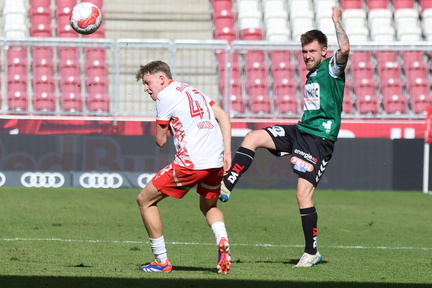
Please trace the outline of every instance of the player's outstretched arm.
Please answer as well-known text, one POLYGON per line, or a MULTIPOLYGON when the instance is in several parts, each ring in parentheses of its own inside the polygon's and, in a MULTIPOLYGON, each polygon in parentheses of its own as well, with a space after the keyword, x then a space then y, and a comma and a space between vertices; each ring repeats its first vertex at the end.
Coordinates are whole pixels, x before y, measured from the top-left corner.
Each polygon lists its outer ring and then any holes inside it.
POLYGON ((342 10, 338 7, 332 7, 332 19, 334 23, 336 34, 337 40, 339 47, 339 49, 336 56, 337 58, 336 59, 338 63, 345 63, 347 62, 350 51, 350 45, 348 37, 342 26, 341 20, 342 10))

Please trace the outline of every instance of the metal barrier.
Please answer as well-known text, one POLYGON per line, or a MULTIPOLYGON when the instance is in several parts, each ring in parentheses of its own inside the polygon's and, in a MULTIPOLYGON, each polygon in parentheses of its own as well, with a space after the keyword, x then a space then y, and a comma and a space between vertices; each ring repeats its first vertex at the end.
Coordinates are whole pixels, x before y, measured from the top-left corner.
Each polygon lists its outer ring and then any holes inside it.
MULTIPOLYGON (((0 118, 16 117, 25 118, 39 118, 56 116, 56 119, 69 119, 77 117, 95 117, 99 119, 117 117, 125 119, 131 118, 154 117, 155 113, 154 103, 143 90, 142 83, 136 83, 135 74, 141 64, 158 59, 165 61, 170 64, 175 79, 193 85, 219 103, 235 117, 244 118, 298 118, 301 110, 301 88, 296 90, 293 95, 299 102, 298 111, 282 113, 278 111, 274 91, 271 86, 273 79, 268 73, 265 77, 269 84, 266 91, 269 98, 268 111, 254 111, 249 104, 250 97, 247 86, 248 82, 245 66, 247 56, 259 51, 263 52, 265 62, 270 70, 270 52, 283 50, 292 52, 292 64, 298 67, 302 66, 295 57, 296 51, 300 51, 299 43, 283 43, 279 44, 266 42, 235 41, 228 45, 227 41, 215 40, 178 40, 174 41, 157 39, 120 39, 114 40, 104 39, 27 38, 22 40, 0 39, 2 49, 1 58, 1 103, 0 118), (62 92, 62 83, 60 79, 59 66, 62 60, 59 50, 75 47, 78 51, 80 75, 78 86, 81 87, 84 103, 82 111, 63 110, 59 102, 62 92), (52 60, 55 84, 54 92, 55 98, 55 108, 51 110, 37 110, 34 104, 35 92, 35 62, 33 50, 38 47, 53 48, 52 60), (109 107, 105 110, 94 110, 85 105, 88 98, 88 87, 93 84, 87 81, 87 57, 88 49, 104 49, 107 68, 107 93, 109 97, 109 107), (14 91, 8 79, 9 71, 14 64, 7 52, 15 47, 23 47, 26 52, 25 67, 28 101, 27 109, 13 109, 9 104, 9 97, 14 91), (232 79, 235 69, 239 69, 239 90, 242 94, 243 111, 238 111, 233 100, 235 93, 232 79), (239 67, 231 65, 238 59, 239 67)), ((422 51, 425 55, 430 52, 430 46, 423 43, 411 43, 381 44, 362 43, 351 46, 353 53, 360 51, 422 51)), ((406 113, 391 115, 381 112, 370 115, 360 115, 357 111, 343 116, 346 118, 373 118, 377 117, 390 118, 424 118, 424 114, 414 114, 409 109, 406 113)), ((291 80, 301 84, 303 80, 298 70, 291 80)), ((347 71, 348 80, 352 81, 352 72, 349 67, 347 71)), ((430 68, 430 59, 425 57, 425 62, 430 68)), ((430 82, 431 73, 428 68, 427 77, 430 82)), ((330 52, 337 47, 329 47, 330 52)))

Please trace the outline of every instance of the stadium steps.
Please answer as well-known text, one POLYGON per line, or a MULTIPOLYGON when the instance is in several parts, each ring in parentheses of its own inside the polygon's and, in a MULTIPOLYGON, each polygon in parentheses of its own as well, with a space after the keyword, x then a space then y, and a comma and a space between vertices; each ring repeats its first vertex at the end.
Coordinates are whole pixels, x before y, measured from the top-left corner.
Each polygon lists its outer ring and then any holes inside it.
POLYGON ((210 5, 208 1, 194 0, 185 0, 181 1, 181 5, 177 5, 170 0, 160 0, 149 6, 133 0, 123 0, 121 1, 106 1, 104 10, 107 28, 106 38, 147 38, 170 39, 212 39, 212 32, 210 5), (175 4, 175 9, 172 8, 175 4))

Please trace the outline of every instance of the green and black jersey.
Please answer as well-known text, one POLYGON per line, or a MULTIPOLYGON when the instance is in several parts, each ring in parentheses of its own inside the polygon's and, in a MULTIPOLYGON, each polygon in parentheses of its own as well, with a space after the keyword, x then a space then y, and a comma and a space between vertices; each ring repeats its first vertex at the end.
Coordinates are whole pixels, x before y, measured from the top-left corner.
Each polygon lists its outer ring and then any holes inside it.
POLYGON ((342 104, 344 95, 345 79, 345 75, 344 71, 346 63, 337 65, 335 57, 332 57, 325 60, 318 65, 317 69, 308 73, 306 83, 304 89, 304 113, 302 119, 297 124, 299 129, 313 135, 336 141, 339 131, 341 123, 342 104))

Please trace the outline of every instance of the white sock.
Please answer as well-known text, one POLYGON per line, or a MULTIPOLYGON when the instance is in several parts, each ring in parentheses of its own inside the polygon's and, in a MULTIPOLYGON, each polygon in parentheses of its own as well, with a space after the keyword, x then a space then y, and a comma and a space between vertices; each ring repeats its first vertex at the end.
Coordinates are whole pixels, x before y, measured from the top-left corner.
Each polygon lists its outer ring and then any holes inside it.
POLYGON ((228 237, 224 222, 220 221, 212 224, 211 227, 212 230, 216 239, 216 244, 219 244, 219 242, 224 236, 228 241, 228 237))
POLYGON ((149 238, 150 240, 150 244, 152 251, 155 256, 155 260, 159 263, 162 264, 163 262, 164 264, 167 259, 167 252, 165 244, 164 237, 162 236, 159 238, 155 239, 149 238))

